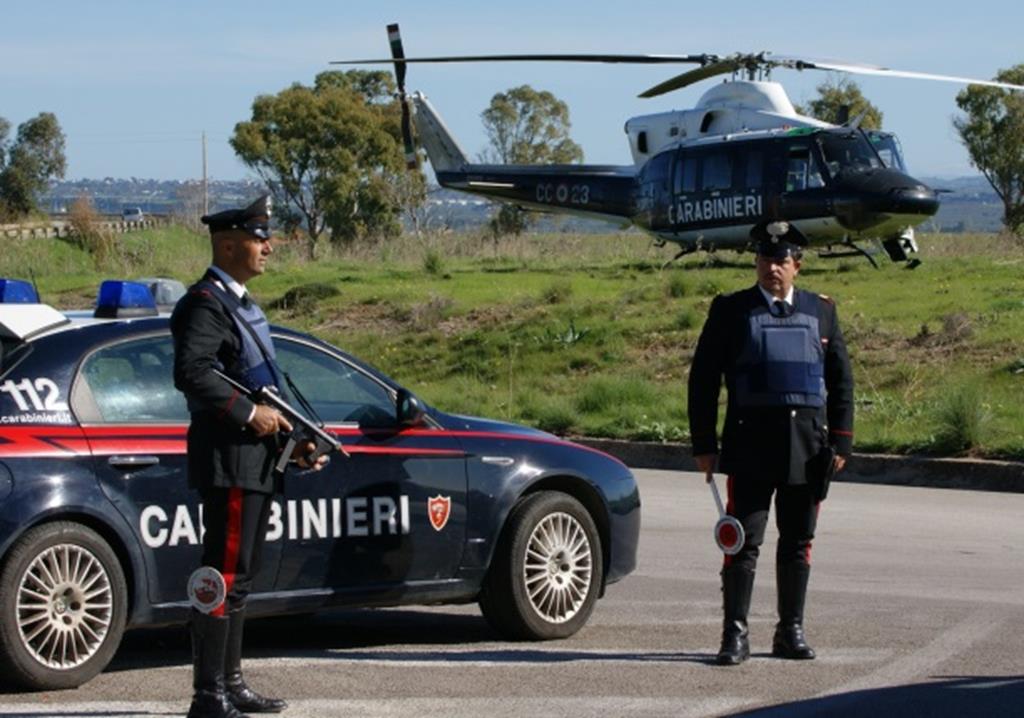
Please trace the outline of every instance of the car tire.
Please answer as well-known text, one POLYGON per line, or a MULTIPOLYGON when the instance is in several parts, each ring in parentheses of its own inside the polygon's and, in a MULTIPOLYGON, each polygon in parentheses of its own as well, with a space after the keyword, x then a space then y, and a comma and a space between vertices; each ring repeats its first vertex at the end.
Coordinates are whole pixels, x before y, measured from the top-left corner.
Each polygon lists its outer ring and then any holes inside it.
POLYGON ((25 687, 38 690, 74 688, 85 683, 102 671, 112 658, 122 638, 127 616, 127 590, 123 570, 113 550, 96 532, 82 525, 70 522, 54 522, 35 527, 27 532, 14 544, 0 572, 0 584, 4 589, 0 602, 0 660, 6 679, 25 687))
POLYGON ((482 613, 492 627, 507 638, 517 640, 540 640, 564 638, 575 634, 588 620, 596 602, 603 580, 603 554, 598 532, 591 516, 577 500, 566 494, 554 491, 542 491, 525 497, 512 510, 501 536, 479 598, 482 613))

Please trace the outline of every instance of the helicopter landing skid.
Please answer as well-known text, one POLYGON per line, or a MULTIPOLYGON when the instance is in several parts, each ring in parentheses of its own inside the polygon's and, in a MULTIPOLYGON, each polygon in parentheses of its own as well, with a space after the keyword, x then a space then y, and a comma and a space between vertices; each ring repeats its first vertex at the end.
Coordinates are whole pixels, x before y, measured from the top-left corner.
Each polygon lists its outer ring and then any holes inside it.
POLYGON ((679 259, 698 250, 700 248, 697 244, 684 247, 673 257, 662 265, 662 269, 664 269, 679 259))
POLYGON ((851 248, 849 251, 827 252, 818 254, 819 258, 829 259, 862 256, 866 258, 876 270, 879 266, 870 252, 858 246, 852 242, 848 242, 843 245, 851 248))

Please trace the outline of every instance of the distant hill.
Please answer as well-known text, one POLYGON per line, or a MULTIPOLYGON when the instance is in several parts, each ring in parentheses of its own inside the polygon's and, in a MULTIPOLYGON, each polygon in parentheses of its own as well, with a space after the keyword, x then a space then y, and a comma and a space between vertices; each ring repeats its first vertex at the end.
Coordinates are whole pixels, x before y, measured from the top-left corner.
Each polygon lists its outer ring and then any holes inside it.
MULTIPOLYGON (((55 182, 41 199, 40 206, 52 214, 66 213, 76 199, 83 195, 90 197, 97 211, 107 214, 120 214, 125 207, 140 207, 145 213, 166 214, 179 213, 189 207, 199 207, 201 200, 201 184, 197 181, 174 181, 133 178, 121 179, 107 177, 102 179, 85 179, 55 182)), ((215 180, 209 182, 209 204, 211 212, 237 206, 246 200, 255 199, 263 190, 262 183, 252 180, 225 181, 215 180)))
MULTIPOLYGON (((174 181, 133 178, 126 179, 104 178, 56 182, 42 198, 42 207, 53 214, 64 213, 79 196, 88 195, 100 213, 119 214, 126 207, 140 207, 146 213, 198 215, 201 195, 197 181, 174 181)), ((1001 229, 1002 203, 984 178, 978 175, 956 178, 920 178, 931 187, 948 190, 941 195, 941 206, 937 215, 921 227, 925 231, 962 232, 995 232, 1001 229)), ((436 187, 429 192, 427 204, 423 212, 425 225, 430 228, 464 231, 478 229, 487 223, 494 211, 495 203, 475 196, 436 187)), ((263 185, 255 180, 214 180, 209 182, 209 206, 211 212, 238 206, 258 196, 263 191, 263 185)), ((617 228, 614 224, 579 217, 538 214, 535 226, 538 231, 607 232, 617 228)))
POLYGON ((924 231, 963 232, 996 232, 1002 229, 1003 204, 985 178, 981 175, 953 178, 919 178, 928 185, 936 190, 950 190, 940 194, 941 205, 938 214, 922 226, 924 231))

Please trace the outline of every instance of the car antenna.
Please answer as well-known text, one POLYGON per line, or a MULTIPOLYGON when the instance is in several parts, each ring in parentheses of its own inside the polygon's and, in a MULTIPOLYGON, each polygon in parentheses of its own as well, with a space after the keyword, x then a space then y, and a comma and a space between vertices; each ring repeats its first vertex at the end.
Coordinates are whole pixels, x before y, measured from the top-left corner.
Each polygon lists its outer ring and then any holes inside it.
POLYGON ((35 277, 33 270, 29 269, 28 272, 32 285, 39 303, 42 303, 41 297, 35 277))

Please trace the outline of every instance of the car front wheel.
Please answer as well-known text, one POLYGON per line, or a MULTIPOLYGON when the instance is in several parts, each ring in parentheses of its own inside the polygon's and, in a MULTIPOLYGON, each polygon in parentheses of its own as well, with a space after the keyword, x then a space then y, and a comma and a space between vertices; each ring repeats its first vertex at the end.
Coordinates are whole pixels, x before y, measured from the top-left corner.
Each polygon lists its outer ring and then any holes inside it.
POLYGON ((0 585, 5 589, 0 600, 0 653, 7 677, 26 687, 34 689, 59 689, 77 687, 94 677, 109 663, 120 642, 126 621, 127 593, 124 575, 116 556, 108 544, 91 529, 72 522, 56 522, 32 528, 14 545, 0 573, 0 585))
POLYGON ((573 635, 585 624, 593 610, 603 578, 603 562, 600 540, 592 517, 576 499, 562 492, 543 491, 526 496, 511 512, 479 598, 482 613, 492 626, 508 638, 532 640, 563 638, 573 635))

